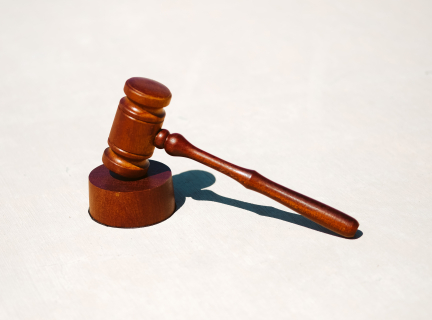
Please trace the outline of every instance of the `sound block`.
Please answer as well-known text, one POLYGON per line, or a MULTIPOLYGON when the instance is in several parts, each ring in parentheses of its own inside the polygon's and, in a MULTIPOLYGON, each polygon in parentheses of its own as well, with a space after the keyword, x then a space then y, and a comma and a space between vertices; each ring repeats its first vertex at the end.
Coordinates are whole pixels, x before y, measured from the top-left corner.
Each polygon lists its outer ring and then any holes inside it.
POLYGON ((89 174, 89 194, 90 204, 89 213, 94 220, 102 224, 113 227, 130 228, 149 226, 165 220, 171 216, 175 210, 175 201, 173 184, 171 171, 169 167, 162 163, 150 160, 150 165, 146 176, 138 180, 128 180, 110 171, 103 165, 96 168, 89 174))

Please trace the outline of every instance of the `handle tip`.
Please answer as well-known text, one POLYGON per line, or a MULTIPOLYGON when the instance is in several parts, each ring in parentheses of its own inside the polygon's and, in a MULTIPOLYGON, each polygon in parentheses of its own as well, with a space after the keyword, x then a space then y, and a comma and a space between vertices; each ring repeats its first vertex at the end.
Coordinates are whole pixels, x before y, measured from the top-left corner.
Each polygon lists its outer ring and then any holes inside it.
POLYGON ((359 222, 355 219, 351 217, 349 217, 353 220, 351 220, 349 225, 345 228, 344 228, 343 232, 340 231, 336 232, 347 238, 353 238, 355 235, 357 231, 359 226, 359 222))

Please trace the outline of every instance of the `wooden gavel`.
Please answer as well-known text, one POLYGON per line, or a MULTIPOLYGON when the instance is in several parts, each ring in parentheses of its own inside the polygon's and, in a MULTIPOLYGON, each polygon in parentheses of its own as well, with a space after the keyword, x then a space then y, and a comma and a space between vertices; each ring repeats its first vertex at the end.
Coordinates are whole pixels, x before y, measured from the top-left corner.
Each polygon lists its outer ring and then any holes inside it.
POLYGON ((102 159, 105 166, 112 172, 132 181, 145 178, 150 165, 149 159, 152 155, 155 147, 163 149, 170 155, 190 158, 214 169, 234 179, 247 188, 258 192, 271 198, 320 225, 332 231, 345 237, 353 237, 358 229, 359 223, 352 217, 327 205, 278 184, 266 178, 255 171, 240 167, 216 157, 192 145, 181 135, 176 133, 170 134, 168 130, 161 129, 165 116, 164 108, 170 103, 171 93, 167 87, 155 81, 144 78, 132 78, 126 81, 124 89, 127 96, 121 99, 108 140, 109 148, 105 149, 102 159))

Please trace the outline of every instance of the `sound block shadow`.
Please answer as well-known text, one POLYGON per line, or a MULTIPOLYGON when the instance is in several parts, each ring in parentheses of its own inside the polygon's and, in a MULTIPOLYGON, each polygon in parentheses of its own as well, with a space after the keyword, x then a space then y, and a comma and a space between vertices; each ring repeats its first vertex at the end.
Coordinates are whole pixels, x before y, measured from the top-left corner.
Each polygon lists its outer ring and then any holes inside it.
MULTIPOLYGON (((345 239, 347 239, 325 228, 298 214, 280 210, 270 206, 264 206, 250 203, 222 196, 210 190, 201 190, 214 184, 216 179, 212 173, 200 170, 193 170, 172 176, 175 192, 176 212, 184 205, 187 197, 200 201, 210 201, 239 208, 245 210, 255 213, 259 215, 277 219, 294 224, 320 232, 345 239)), ((358 230, 352 239, 357 239, 364 235, 362 231, 358 230)))

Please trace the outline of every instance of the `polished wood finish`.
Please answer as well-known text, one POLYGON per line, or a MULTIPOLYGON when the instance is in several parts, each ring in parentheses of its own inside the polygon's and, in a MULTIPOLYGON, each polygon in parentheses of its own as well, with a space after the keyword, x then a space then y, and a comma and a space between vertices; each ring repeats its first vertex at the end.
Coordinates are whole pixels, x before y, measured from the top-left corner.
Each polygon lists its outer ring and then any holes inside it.
POLYGON ((255 171, 240 167, 223 160, 195 147, 179 134, 171 134, 166 130, 161 130, 165 115, 164 108, 170 103, 171 94, 168 88, 158 82, 144 78, 132 78, 126 81, 124 89, 127 96, 121 99, 108 140, 109 147, 104 151, 102 160, 106 168, 98 167, 90 175, 90 213, 95 220, 111 226, 134 227, 152 224, 165 219, 174 212, 174 199, 170 169, 157 174, 153 172, 163 164, 153 168, 148 159, 152 156, 155 147, 164 148, 168 154, 190 158, 221 172, 236 180, 247 188, 256 191, 273 199, 321 225, 345 237, 353 237, 358 229, 359 223, 353 218, 340 211, 276 183, 264 177, 255 171), (136 181, 124 181, 125 178, 136 181))
POLYGON ((214 169, 234 179, 247 188, 265 195, 297 212, 334 232, 346 237, 353 237, 358 229, 359 223, 352 217, 327 205, 278 184, 266 178, 255 171, 243 168, 216 157, 192 145, 181 135, 176 133, 170 134, 168 130, 163 129, 156 135, 154 143, 156 147, 160 149, 164 148, 167 153, 173 156, 178 156, 190 158, 214 169))
POLYGON ((90 204, 89 213, 93 219, 105 225, 116 227, 122 227, 126 228, 141 227, 155 224, 169 218, 173 213, 175 209, 175 201, 171 170, 165 165, 156 161, 150 161, 150 165, 146 177, 136 180, 127 180, 110 171, 103 165, 96 168, 89 174, 89 194, 90 204))
POLYGON ((165 117, 165 112, 163 108, 169 104, 171 99, 171 93, 167 87, 160 83, 150 79, 134 77, 126 81, 124 91, 127 96, 121 99, 117 110, 108 140, 109 147, 103 153, 102 161, 108 169, 130 179, 138 179, 145 176, 150 164, 148 160, 152 155, 154 150, 153 142, 156 135, 161 128, 165 117))

